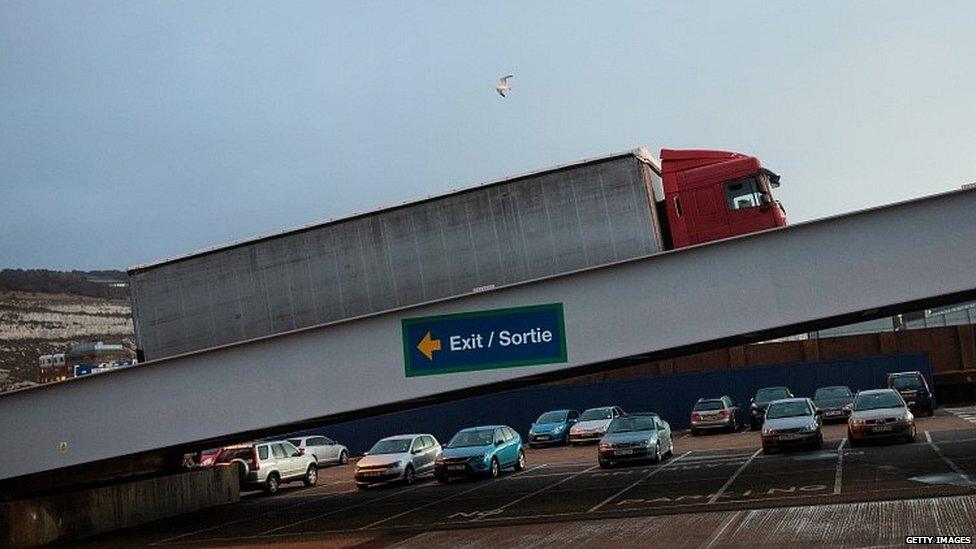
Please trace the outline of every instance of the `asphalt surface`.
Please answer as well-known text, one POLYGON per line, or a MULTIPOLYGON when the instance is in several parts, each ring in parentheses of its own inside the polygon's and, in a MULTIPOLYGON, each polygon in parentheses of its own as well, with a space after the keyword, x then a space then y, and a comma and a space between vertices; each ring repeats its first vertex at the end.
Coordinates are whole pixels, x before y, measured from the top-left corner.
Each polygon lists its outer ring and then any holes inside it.
POLYGON ((736 546, 751 541, 802 546, 872 546, 903 543, 908 535, 976 535, 976 425, 941 409, 935 418, 919 418, 917 442, 848 447, 844 424, 826 426, 824 448, 818 451, 762 455, 758 432, 744 432, 693 437, 676 432, 674 455, 662 463, 623 466, 607 470, 597 468, 595 446, 529 449, 527 470, 492 480, 460 481, 445 485, 431 482, 358 491, 351 481, 353 465, 324 468, 318 486, 286 485, 278 495, 245 494, 240 503, 182 516, 87 540, 88 546, 319 546, 488 547, 516 543, 535 546, 581 545, 713 547, 736 546))

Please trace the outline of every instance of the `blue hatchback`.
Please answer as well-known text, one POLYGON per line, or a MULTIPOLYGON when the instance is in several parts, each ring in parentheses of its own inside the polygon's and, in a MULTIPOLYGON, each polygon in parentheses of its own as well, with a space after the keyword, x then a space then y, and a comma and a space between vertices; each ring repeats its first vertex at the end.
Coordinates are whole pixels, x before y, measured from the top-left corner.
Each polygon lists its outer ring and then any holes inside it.
POLYGON ((503 468, 512 468, 516 471, 521 471, 525 465, 525 459, 521 437, 510 427, 502 425, 492 425, 467 428, 460 431, 442 448, 442 452, 435 462, 434 475, 439 482, 446 482, 453 478, 476 476, 498 477, 503 468))
POLYGON ((568 440, 569 429, 578 421, 579 412, 575 410, 555 410, 545 412, 539 416, 537 420, 531 424, 528 434, 528 442, 531 447, 555 444, 565 444, 568 440))

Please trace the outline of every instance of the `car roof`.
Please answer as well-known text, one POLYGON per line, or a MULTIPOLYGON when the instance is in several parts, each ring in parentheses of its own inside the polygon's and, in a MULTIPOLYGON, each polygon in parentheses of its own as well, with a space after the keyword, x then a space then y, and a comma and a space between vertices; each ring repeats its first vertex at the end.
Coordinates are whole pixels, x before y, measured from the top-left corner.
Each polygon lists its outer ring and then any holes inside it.
POLYGON ((859 390, 858 395, 865 394, 892 393, 898 393, 894 389, 886 388, 880 388, 876 389, 871 389, 860 391, 859 390))
POLYGON ((634 413, 629 413, 622 417, 660 417, 660 414, 653 412, 632 412, 634 413))
POLYGON ((724 398, 731 398, 726 395, 721 395, 723 396, 715 397, 703 397, 699 398, 697 402, 719 401, 720 401, 724 398))
POLYGON ((481 426, 476 426, 464 428, 458 431, 460 432, 476 430, 497 429, 495 428, 509 427, 505 425, 483 425, 481 426))
POLYGON ((850 387, 845 385, 831 385, 833 386, 828 386, 818 387, 816 390, 818 391, 822 389, 827 389, 842 388, 850 390, 850 387))
POLYGON ((797 402, 806 402, 808 399, 805 397, 794 397, 792 398, 778 399, 770 402, 770 405, 778 403, 797 402))
POLYGON ((389 436, 379 440, 389 440, 408 439, 412 439, 421 436, 433 436, 425 433, 414 433, 410 434, 401 434, 389 436))
POLYGON ((786 386, 769 386, 767 387, 762 387, 758 389, 757 388, 757 392, 762 390, 773 389, 784 389, 788 391, 790 389, 786 386))
POLYGON ((606 409, 610 409, 618 407, 619 406, 613 405, 604 405, 606 406, 601 406, 591 407, 584 410, 584 411, 606 409))
POLYGON ((906 371, 902 372, 897 372, 889 373, 887 377, 910 376, 922 376, 922 373, 919 371, 906 371))
POLYGON ((547 413, 565 412, 567 413, 571 411, 575 411, 576 410, 568 409, 556 409, 554 410, 548 410, 543 412, 540 415, 547 413))

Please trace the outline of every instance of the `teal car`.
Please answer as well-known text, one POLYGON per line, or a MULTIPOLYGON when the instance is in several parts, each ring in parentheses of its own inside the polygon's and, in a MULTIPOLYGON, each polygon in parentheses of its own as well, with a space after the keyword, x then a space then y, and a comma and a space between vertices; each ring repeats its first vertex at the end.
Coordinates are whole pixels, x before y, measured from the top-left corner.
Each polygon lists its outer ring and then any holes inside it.
POLYGON ((447 482, 454 478, 484 476, 497 478, 503 469, 511 468, 515 471, 521 471, 525 465, 525 456, 520 435, 508 426, 500 425, 490 425, 462 429, 442 448, 442 452, 435 462, 434 475, 439 482, 447 482))
POLYGON ((555 410, 545 412, 531 425, 528 434, 528 443, 530 447, 559 444, 567 444, 570 428, 577 423, 580 415, 577 410, 555 410))

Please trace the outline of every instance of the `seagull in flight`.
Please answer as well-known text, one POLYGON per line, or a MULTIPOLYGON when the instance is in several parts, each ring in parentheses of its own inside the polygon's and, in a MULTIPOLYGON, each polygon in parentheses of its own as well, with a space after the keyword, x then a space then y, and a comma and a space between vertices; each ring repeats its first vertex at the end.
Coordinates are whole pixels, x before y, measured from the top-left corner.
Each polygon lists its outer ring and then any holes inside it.
POLYGON ((499 84, 494 88, 502 97, 506 97, 506 93, 512 89, 508 84, 508 79, 514 77, 514 74, 509 74, 500 78, 499 84))

